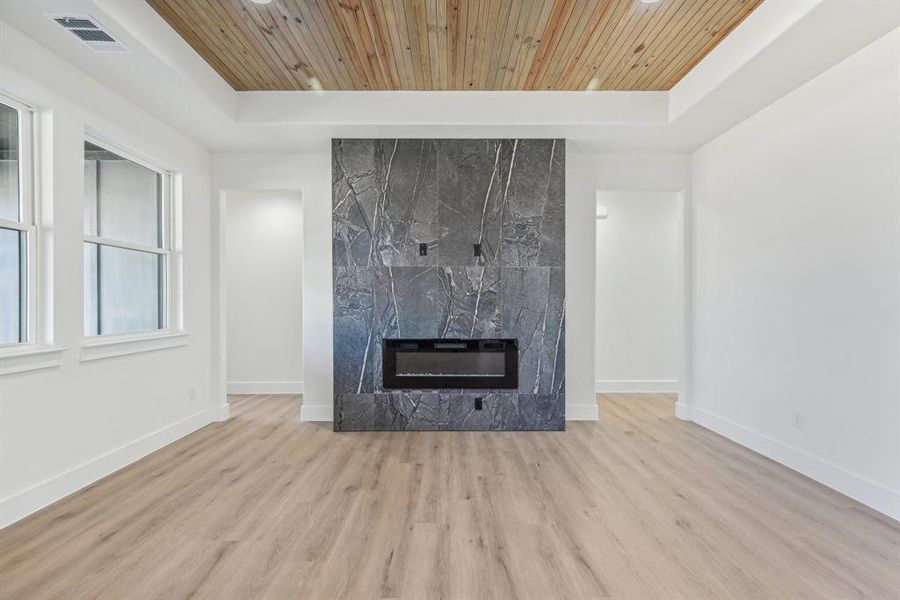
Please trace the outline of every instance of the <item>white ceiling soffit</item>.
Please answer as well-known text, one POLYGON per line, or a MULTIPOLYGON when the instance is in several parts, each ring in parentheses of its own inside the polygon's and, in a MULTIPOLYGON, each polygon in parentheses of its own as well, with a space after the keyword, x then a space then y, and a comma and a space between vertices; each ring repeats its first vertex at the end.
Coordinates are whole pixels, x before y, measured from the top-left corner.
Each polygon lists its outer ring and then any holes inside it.
POLYGON ((900 2, 877 0, 766 0, 669 92, 669 116, 671 124, 685 130, 685 140, 690 148, 696 148, 777 100, 886 34, 900 27, 900 2))
MULTIPOLYGON (((322 141, 331 136, 424 136, 449 137, 482 136, 562 136, 570 139, 570 147, 607 151, 691 151, 861 48, 900 25, 900 3, 877 0, 766 0, 670 92, 294 92, 234 92, 146 3, 111 0, 7 0, 0 3, 0 17, 25 34, 0 36, 12 49, 29 45, 26 37, 72 63, 132 102, 210 149, 221 151, 306 151, 323 149, 322 141), (44 16, 52 13, 95 14, 114 37, 132 49, 131 55, 99 55, 90 51, 44 16)), ((0 62, 37 79, 42 74, 33 61, 0 51, 0 62)))
POLYGON ((374 91, 270 92, 238 92, 238 120, 249 123, 297 124, 389 124, 422 125, 436 124, 537 126, 544 125, 664 125, 669 122, 667 92, 657 92, 473 91, 374 91))
MULTIPOLYGON (((183 115, 216 112, 232 121, 236 114, 236 97, 234 92, 144 1, 100 0, 1 0, 0 5, 0 18, 41 47, 52 52, 154 115, 178 128, 188 121, 183 115), (89 15, 97 20, 109 34, 132 52, 122 55, 103 55, 90 51, 74 36, 61 29, 51 20, 54 15, 89 15)), ((5 52, 0 55, 0 62, 16 69, 19 62, 27 62, 27 58, 5 52)), ((13 44, 15 32, 5 33, 0 43, 13 44)), ((23 71, 37 78, 40 74, 33 71, 23 71)))

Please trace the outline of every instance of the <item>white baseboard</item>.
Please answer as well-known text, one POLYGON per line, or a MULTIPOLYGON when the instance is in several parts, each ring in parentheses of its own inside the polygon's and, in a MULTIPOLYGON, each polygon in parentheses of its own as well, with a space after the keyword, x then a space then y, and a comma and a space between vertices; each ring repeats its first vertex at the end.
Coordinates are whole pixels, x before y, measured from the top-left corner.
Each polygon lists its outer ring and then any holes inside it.
POLYGON ((678 393, 678 380, 597 380, 595 383, 595 391, 598 393, 678 393))
POLYGON ((678 401, 676 404, 676 412, 675 410, 676 417, 682 420, 691 420, 691 415, 689 406, 682 401, 678 401))
POLYGON ((858 501, 875 510, 900 521, 900 492, 885 487, 794 447, 699 408, 692 408, 691 417, 694 422, 731 440, 858 501))
POLYGON ((303 381, 289 381, 287 382, 227 382, 227 394, 303 394, 303 381))
POLYGON ((567 404, 566 409, 566 421, 595 421, 599 420, 599 415, 598 408, 596 403, 592 403, 588 404, 567 404))
POLYGON ((230 417, 230 406, 227 402, 220 405, 217 409, 217 414, 214 420, 219 421, 227 421, 230 417))
POLYGON ((0 499, 0 528, 5 527, 41 509, 183 437, 205 426, 213 421, 213 409, 207 409, 194 414, 144 436, 140 438, 4 498, 0 499))
POLYGON ((300 421, 321 422, 328 422, 333 421, 333 405, 309 405, 304 403, 301 407, 300 421))

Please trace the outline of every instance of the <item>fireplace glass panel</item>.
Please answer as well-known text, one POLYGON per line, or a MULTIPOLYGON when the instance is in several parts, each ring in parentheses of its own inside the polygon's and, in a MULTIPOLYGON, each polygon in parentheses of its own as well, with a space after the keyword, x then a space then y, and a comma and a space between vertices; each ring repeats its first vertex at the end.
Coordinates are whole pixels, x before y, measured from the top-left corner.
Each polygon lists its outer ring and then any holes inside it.
POLYGON ((383 339, 382 385, 386 389, 516 389, 518 385, 518 348, 517 339, 383 339))
POLYGON ((501 352, 472 353, 449 351, 445 352, 437 351, 426 352, 416 351, 398 351, 396 357, 396 371, 398 376, 455 376, 478 377, 502 377, 505 373, 505 354, 501 352))

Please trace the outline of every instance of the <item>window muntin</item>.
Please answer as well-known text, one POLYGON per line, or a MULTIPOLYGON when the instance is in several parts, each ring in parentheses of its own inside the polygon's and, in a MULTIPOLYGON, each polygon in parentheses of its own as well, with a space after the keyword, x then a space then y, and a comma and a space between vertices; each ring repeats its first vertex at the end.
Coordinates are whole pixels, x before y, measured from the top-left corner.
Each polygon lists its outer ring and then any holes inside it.
POLYGON ((33 147, 32 128, 33 113, 30 108, 0 95, 0 346, 26 344, 35 341, 35 300, 33 292, 36 276, 34 269, 36 244, 32 174, 33 147))
POLYGON ((167 220, 171 212, 171 174, 126 157, 119 150, 113 151, 101 142, 86 139, 84 149, 84 314, 85 336, 143 333, 167 328, 170 320, 168 312, 168 276, 171 270, 170 231, 167 220))

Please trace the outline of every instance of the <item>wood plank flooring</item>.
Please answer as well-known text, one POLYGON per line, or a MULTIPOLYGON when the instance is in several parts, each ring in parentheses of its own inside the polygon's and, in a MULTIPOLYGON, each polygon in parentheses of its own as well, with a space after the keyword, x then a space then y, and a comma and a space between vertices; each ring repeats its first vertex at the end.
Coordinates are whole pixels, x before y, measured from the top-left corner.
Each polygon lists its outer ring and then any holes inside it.
POLYGON ((600 423, 574 422, 565 433, 332 433, 328 424, 298 423, 298 396, 235 396, 230 421, 207 427, 0 532, 0 598, 130 599, 165 598, 431 599, 724 598, 898 598, 900 587, 900 525, 845 497, 695 425, 675 420, 670 396, 603 395, 600 423))

